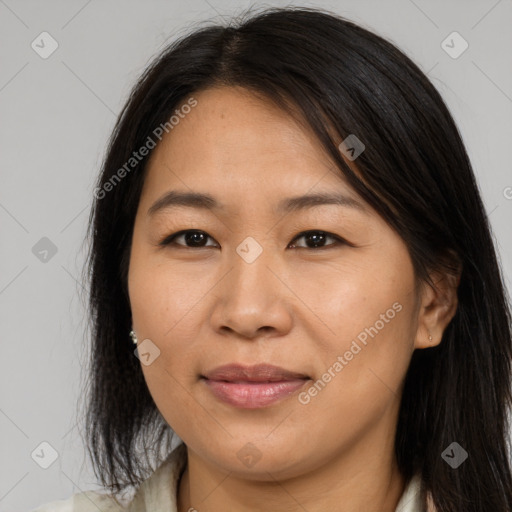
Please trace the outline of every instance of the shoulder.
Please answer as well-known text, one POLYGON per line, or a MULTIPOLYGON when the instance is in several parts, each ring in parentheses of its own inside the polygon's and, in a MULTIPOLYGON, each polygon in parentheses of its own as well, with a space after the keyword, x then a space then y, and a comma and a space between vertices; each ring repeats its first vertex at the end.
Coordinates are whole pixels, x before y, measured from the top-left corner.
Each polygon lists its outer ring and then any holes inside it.
POLYGON ((125 500, 118 499, 117 502, 112 496, 95 491, 87 491, 78 493, 67 499, 44 504, 29 512, 127 512, 131 511, 146 512, 153 512, 157 509, 172 512, 177 511, 177 502, 178 482, 187 462, 187 451, 184 443, 180 443, 169 455, 163 464, 155 470, 153 474, 140 485, 134 496, 125 500))
POLYGON ((69 499, 55 501, 44 504, 29 512, 98 512, 99 509, 103 512, 117 512, 126 510, 126 502, 117 501, 111 496, 94 491, 86 491, 72 495, 69 499))

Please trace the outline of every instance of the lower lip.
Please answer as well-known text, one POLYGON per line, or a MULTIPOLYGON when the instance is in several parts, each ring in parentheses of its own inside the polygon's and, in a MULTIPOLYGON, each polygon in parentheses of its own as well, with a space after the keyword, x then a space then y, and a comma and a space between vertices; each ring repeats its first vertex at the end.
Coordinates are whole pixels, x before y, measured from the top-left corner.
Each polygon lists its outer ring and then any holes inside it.
POLYGON ((232 382, 203 379, 206 384, 214 395, 222 401, 236 407, 250 409, 261 408, 277 402, 297 391, 305 385, 307 379, 301 379, 272 382, 232 382))

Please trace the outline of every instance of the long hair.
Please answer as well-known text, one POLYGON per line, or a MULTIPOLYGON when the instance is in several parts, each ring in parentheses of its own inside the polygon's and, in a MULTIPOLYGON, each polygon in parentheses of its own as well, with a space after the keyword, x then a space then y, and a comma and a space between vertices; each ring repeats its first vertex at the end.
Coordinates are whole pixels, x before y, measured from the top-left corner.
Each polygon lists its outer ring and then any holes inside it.
POLYGON ((428 274, 434 270, 460 275, 457 309, 438 346, 414 351, 406 377, 396 430, 395 451, 399 469, 408 483, 417 472, 439 512, 503 512, 512 510, 512 483, 507 413, 512 402, 510 385, 512 352, 511 314, 489 224, 472 167, 455 122, 438 92, 418 66, 389 41, 336 14, 312 8, 271 8, 233 18, 224 26, 215 24, 199 27, 166 46, 147 68, 134 87, 116 122, 97 183, 87 234, 91 241, 85 278, 90 280, 89 302, 92 340, 86 418, 87 444, 95 472, 103 486, 117 493, 141 483, 168 455, 173 432, 154 405, 129 336, 131 317, 127 280, 133 225, 149 156, 127 166, 134 153, 194 93, 212 86, 241 86, 268 99, 312 128, 325 150, 336 162, 340 173, 403 239, 409 251, 417 278, 434 286, 428 274), (354 133, 367 148, 357 159, 358 177, 344 161, 336 142, 354 133), (468 452, 468 459, 454 470, 441 455, 455 441, 468 452))

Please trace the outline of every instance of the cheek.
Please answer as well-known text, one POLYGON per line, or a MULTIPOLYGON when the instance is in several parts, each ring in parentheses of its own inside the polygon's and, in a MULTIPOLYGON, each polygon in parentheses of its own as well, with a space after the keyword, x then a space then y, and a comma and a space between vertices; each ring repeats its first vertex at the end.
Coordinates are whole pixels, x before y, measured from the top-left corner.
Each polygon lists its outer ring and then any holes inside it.
POLYGON ((154 272, 151 277, 142 281, 140 292, 135 301, 134 317, 143 337, 151 339, 159 349, 158 357, 149 365, 140 364, 149 391, 157 408, 168 423, 178 434, 186 433, 190 425, 190 415, 187 411, 197 411, 198 405, 190 392, 191 386, 197 378, 198 361, 204 361, 205 356, 200 343, 200 322, 194 307, 200 299, 197 290, 195 292, 189 288, 180 289, 179 284, 160 279, 158 273, 154 272), (171 294, 169 286, 173 286, 171 294), (179 296, 179 300, 173 299, 179 296))
POLYGON ((198 318, 201 296, 205 295, 200 289, 184 286, 181 280, 172 279, 171 275, 159 273, 157 270, 148 274, 139 281, 135 272, 133 284, 141 283, 134 295, 132 309, 135 322, 143 338, 149 338, 158 348, 159 354, 153 365, 142 366, 149 388, 158 405, 161 398, 169 403, 173 400, 186 398, 184 390, 196 376, 198 361, 204 360, 204 355, 200 350, 202 346, 200 332, 203 319, 198 318))
POLYGON ((410 292, 412 275, 403 264, 386 265, 377 258, 370 258, 356 253, 342 258, 335 264, 321 264, 298 267, 295 279, 291 274, 289 278, 293 286, 293 291, 302 303, 297 310, 302 311, 301 315, 310 317, 309 327, 313 329, 309 334, 322 351, 338 351, 350 346, 351 341, 357 337, 364 343, 365 338, 371 339, 373 334, 383 338, 399 324, 405 315, 400 312, 413 296, 410 292))
POLYGON ((131 308, 136 326, 144 336, 165 343, 174 336, 177 329, 181 331, 180 338, 189 337, 183 330, 193 323, 186 319, 194 316, 194 305, 198 303, 208 290, 208 286, 204 279, 200 279, 194 269, 193 265, 184 266, 173 265, 168 261, 162 263, 161 259, 140 251, 133 251, 129 274, 129 288, 131 308))
POLYGON ((195 375, 197 361, 201 359, 201 355, 192 340, 197 340, 200 323, 196 317, 197 304, 207 289, 203 290, 204 282, 181 270, 173 269, 170 264, 163 265, 157 262, 141 249, 132 251, 128 278, 129 284, 129 294, 134 326, 139 338, 139 344, 148 338, 157 348, 157 357, 151 359, 151 364, 145 365, 141 357, 141 368, 149 390, 158 408, 168 420, 169 412, 174 410, 173 404, 181 404, 180 410, 187 406, 187 394, 184 388, 188 388, 190 379, 195 375))
MULTIPOLYGON (((376 258, 372 261, 364 258, 336 268, 329 266, 323 275, 319 271, 315 278, 322 286, 315 287, 312 277, 302 281, 301 294, 307 298, 322 325, 320 337, 318 328, 310 334, 315 343, 315 349, 321 362, 318 366, 326 372, 337 375, 334 387, 342 395, 348 392, 360 399, 370 392, 374 383, 385 391, 387 386, 396 391, 407 369, 413 349, 416 308, 414 289, 414 275, 412 264, 403 250, 390 259, 376 258)), ((318 327, 318 322, 313 323, 318 327)))
POLYGON ((316 365, 319 370, 316 379, 301 397, 304 421, 316 429, 323 443, 334 448, 342 438, 349 444, 374 427, 392 410, 398 407, 401 392, 400 388, 412 355, 411 331, 413 327, 414 305, 410 303, 411 296, 393 287, 383 286, 368 294, 362 293, 361 289, 345 287, 343 297, 346 302, 329 318, 323 317, 336 331, 336 336, 324 337, 324 349, 321 355, 321 363, 316 365), (322 422, 315 422, 313 418, 322 418, 322 422))

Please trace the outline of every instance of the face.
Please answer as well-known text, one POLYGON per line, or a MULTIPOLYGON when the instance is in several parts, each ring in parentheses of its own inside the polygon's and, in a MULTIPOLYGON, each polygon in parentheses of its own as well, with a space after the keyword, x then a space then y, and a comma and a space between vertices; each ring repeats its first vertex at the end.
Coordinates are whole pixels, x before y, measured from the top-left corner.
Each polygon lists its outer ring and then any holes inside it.
POLYGON ((193 94, 198 104, 178 121, 152 152, 134 226, 128 281, 133 323, 142 352, 147 352, 142 370, 152 397, 165 420, 195 454, 213 466, 252 478, 268 479, 268 472, 285 477, 297 476, 340 456, 362 441, 393 440, 402 382, 408 367, 417 336, 419 301, 412 264, 405 242, 343 180, 314 137, 287 114, 242 89, 224 87, 193 94), (169 192, 210 195, 217 205, 171 201, 147 211, 169 192), (288 210, 286 200, 312 194, 332 194, 346 198, 335 203, 297 201, 288 210), (238 365, 225 371, 214 371, 229 364, 238 365), (271 369, 254 365, 273 365, 271 369))

